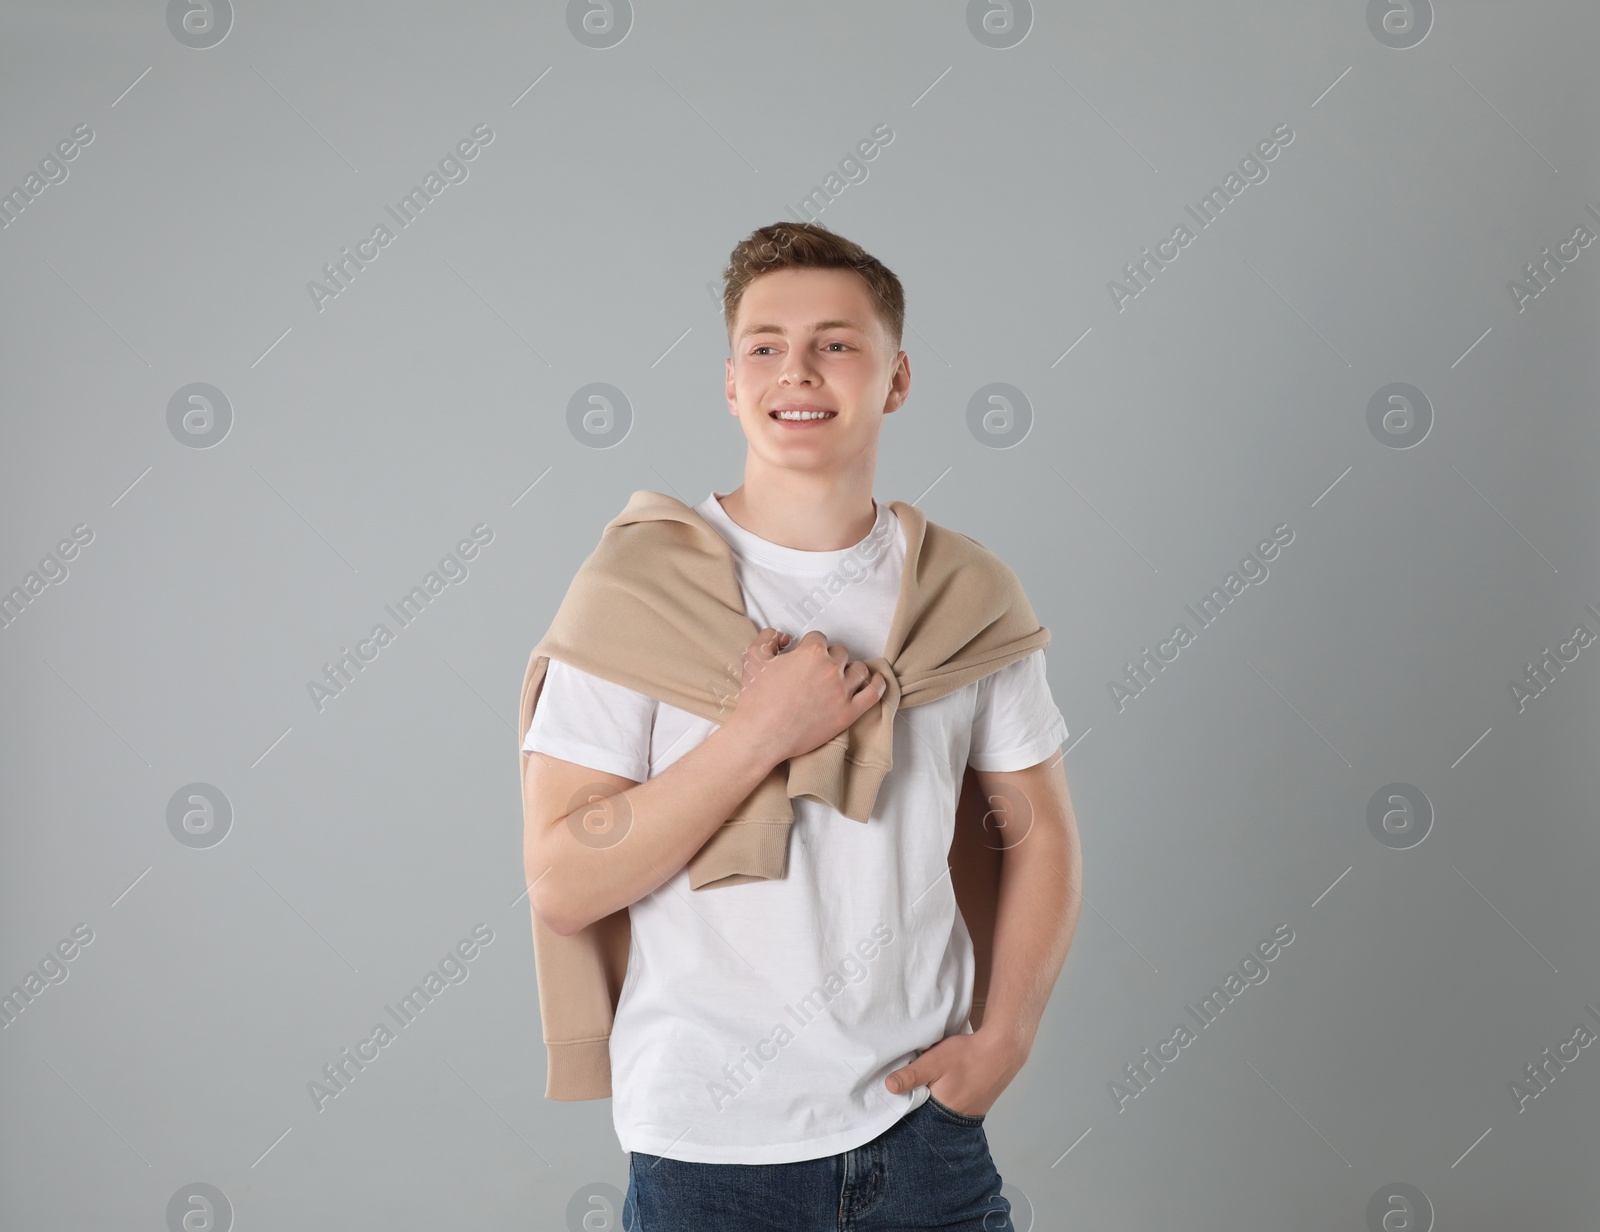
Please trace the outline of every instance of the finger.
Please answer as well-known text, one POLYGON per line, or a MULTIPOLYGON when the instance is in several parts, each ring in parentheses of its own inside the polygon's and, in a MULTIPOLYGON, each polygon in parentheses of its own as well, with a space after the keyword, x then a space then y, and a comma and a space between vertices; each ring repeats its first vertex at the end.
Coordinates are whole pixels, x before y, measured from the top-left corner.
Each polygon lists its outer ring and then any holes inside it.
POLYGON ((852 699, 857 715, 864 713, 881 700, 886 690, 886 679, 879 673, 873 671, 870 683, 855 693, 852 699))
POLYGON ((885 1080, 889 1090, 897 1094, 907 1092, 923 1084, 917 1075, 915 1066, 906 1066, 891 1073, 885 1080))
POLYGON ((747 673, 752 664, 763 665, 773 659, 782 649, 778 639, 782 637, 775 629, 765 628, 758 631, 745 653, 745 666, 747 673))

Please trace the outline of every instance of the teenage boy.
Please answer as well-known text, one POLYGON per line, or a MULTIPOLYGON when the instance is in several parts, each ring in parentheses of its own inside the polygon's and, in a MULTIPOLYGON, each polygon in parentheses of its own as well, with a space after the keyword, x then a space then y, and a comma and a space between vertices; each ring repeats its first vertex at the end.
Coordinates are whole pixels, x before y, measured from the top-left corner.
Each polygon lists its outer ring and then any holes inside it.
MULTIPOLYGON (((642 1229, 1011 1228, 983 1117, 1023 1066, 1075 929, 1081 882, 1079 843, 1059 751, 1068 731, 1046 685, 1043 630, 1021 593, 987 584, 1011 622, 999 670, 989 641, 986 667, 952 656, 943 669, 971 682, 890 713, 889 765, 867 807, 822 787, 792 797, 792 833, 752 823, 731 835, 727 821, 781 770, 841 749, 840 732, 865 730, 888 690, 886 638, 905 639, 909 522, 915 563, 931 569, 928 545, 988 556, 981 545, 872 498, 882 420, 907 400, 911 366, 900 346, 905 304, 899 278, 858 246, 815 224, 782 223, 759 229, 735 248, 725 275, 726 398, 749 443, 742 486, 689 507, 657 493, 637 493, 631 506, 669 519, 660 545, 693 543, 692 568, 723 569, 754 634, 719 723, 605 675, 656 685, 627 632, 586 672, 560 656, 616 611, 619 574, 650 571, 654 551, 606 574, 607 592, 537 647, 524 690, 525 861, 544 986, 554 941, 625 918, 625 971, 609 1030, 562 1042, 558 1084, 553 996, 540 995, 555 1098, 613 1097, 614 1128, 631 1161, 623 1224, 642 1229), (975 1031, 974 946, 953 890, 957 825, 984 829, 981 844, 999 854, 987 999, 975 1031), (956 812, 969 765, 989 809, 956 812), (705 869, 713 838, 744 844, 737 859, 705 869), (617 829, 604 839, 587 820, 598 800, 617 829), (746 870, 706 886, 704 876, 746 870)), ((658 562, 640 612, 673 605, 688 569, 658 562)), ((937 607, 978 566, 962 565, 927 602, 930 621, 981 605, 982 595, 937 607)), ((831 786, 868 769, 837 757, 831 786)))

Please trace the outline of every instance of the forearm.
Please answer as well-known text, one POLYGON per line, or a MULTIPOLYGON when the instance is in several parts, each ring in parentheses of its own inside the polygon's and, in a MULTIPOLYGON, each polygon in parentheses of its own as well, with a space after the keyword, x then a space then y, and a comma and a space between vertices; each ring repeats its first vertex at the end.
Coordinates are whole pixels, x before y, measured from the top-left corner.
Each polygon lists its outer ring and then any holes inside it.
POLYGON ((943 1084, 935 1097, 950 1107, 976 1115, 985 1113, 1024 1067, 1045 1008, 1071 942, 1081 899, 1081 877, 1077 835, 1059 759, 1023 771, 978 773, 980 785, 991 807, 985 818, 1000 818, 1000 825, 985 831, 1013 837, 1003 847, 986 1000, 980 1025, 972 1032, 948 1036, 884 1079, 887 1089, 901 1094, 919 1085, 943 1084), (1032 805, 1032 826, 1025 826, 1026 813, 1016 807, 1025 800, 1032 805))
POLYGON ((1003 850, 988 991, 980 1033, 999 1040, 1020 1058, 1026 1058, 1075 933, 1082 893, 1081 862, 1075 825, 1044 824, 1038 819, 1027 839, 1003 850))
POLYGON ((677 873, 777 764, 733 725, 723 725, 657 776, 617 794, 579 804, 570 815, 544 828, 530 860, 530 881, 541 877, 547 882, 539 898, 563 932, 571 932, 645 897, 677 873))

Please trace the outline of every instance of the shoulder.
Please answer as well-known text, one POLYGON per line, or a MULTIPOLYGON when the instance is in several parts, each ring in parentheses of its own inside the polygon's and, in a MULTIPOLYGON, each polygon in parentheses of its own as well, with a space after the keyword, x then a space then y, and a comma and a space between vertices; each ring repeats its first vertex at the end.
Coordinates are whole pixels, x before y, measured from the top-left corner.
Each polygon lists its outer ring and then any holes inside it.
POLYGON ((649 695, 598 673, 580 667, 552 656, 547 667, 545 686, 546 692, 568 701, 601 700, 610 703, 626 700, 653 708, 657 703, 649 695))
POLYGON ((927 558, 945 562, 960 586, 995 587, 1008 591, 1021 589, 1020 579, 1013 568, 1000 556, 976 538, 953 528, 928 520, 925 525, 923 555, 927 558))

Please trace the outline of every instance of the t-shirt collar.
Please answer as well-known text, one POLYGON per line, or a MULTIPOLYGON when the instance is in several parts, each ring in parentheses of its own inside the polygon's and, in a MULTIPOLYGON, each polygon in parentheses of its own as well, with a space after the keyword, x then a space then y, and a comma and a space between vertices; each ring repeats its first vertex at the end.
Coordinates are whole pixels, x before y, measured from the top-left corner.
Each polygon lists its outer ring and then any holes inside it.
POLYGON ((869 556, 873 541, 880 542, 888 538, 894 514, 887 504, 874 500, 875 522, 867 534, 854 545, 837 550, 813 551, 792 548, 776 544, 737 524, 722 506, 719 499, 731 493, 713 491, 696 509, 729 543, 735 554, 744 560, 768 566, 789 574, 822 575, 835 570, 852 558, 860 559, 869 565, 876 564, 885 554, 882 548, 869 556))

